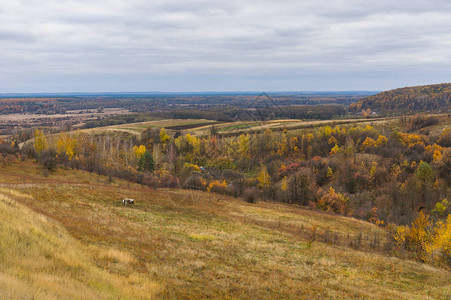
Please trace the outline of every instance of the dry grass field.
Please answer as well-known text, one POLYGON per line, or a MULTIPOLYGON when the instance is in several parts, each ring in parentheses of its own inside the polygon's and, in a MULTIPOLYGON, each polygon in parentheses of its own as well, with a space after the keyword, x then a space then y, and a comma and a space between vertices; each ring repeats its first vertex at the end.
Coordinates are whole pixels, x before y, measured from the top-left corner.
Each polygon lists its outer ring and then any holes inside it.
MULTIPOLYGON (((301 134, 306 130, 328 125, 331 126, 338 126, 342 127, 353 126, 357 124, 361 126, 369 125, 377 127, 383 127, 388 126, 402 128, 409 122, 400 123, 401 117, 384 117, 382 118, 369 118, 347 119, 321 120, 307 120, 287 119, 267 121, 239 121, 219 124, 215 126, 219 135, 227 136, 230 135, 236 135, 245 133, 262 132, 269 128, 274 131, 281 131, 286 129, 290 135, 301 134)), ((449 116, 446 114, 436 114, 434 115, 425 115, 427 116, 431 116, 440 120, 439 125, 433 126, 430 129, 439 134, 444 127, 448 128, 451 126, 449 116)), ((200 126, 189 130, 190 133, 198 136, 207 135, 210 133, 210 126, 200 126)), ((416 116, 404 116, 406 120, 417 117, 416 116)))
POLYGON ((128 254, 114 248, 83 244, 68 233, 66 229, 52 219, 36 213, 19 203, 25 199, 32 200, 31 196, 19 192, 13 189, 0 188, 0 259, 1 263, 0 272, 0 299, 107 299, 120 298, 139 298, 146 294, 153 297, 158 291, 158 285, 146 276, 137 272, 132 272, 127 276, 111 272, 97 265, 95 258, 115 261, 119 265, 127 267, 133 262, 133 258, 128 254))
POLYGON ((451 295, 451 273, 428 265, 392 257, 382 247, 387 241, 387 233, 377 226, 354 219, 337 216, 293 206, 262 202, 250 204, 238 199, 209 193, 172 189, 154 190, 119 180, 109 183, 105 177, 74 170, 60 170, 44 178, 40 169, 29 161, 0 168, 0 292, 3 298, 65 299, 69 298, 92 299, 204 298, 283 299, 297 298, 422 299, 449 299, 451 295), (135 198, 135 207, 124 207, 120 201, 124 197, 135 198), (379 238, 381 247, 371 248, 372 239, 379 238), (356 249, 352 245, 358 239, 362 245, 356 249), (312 235, 312 228, 316 228, 317 235, 312 235))
POLYGON ((138 136, 148 127, 166 128, 169 134, 175 134, 176 131, 180 131, 183 134, 189 133, 198 136, 206 136, 210 134, 212 125, 214 125, 219 135, 233 135, 251 132, 262 132, 268 128, 275 130, 284 130, 282 129, 292 130, 309 128, 328 125, 338 125, 360 123, 367 123, 371 122, 376 123, 384 121, 386 119, 349 119, 339 120, 307 121, 287 119, 283 120, 263 121, 251 121, 219 122, 203 119, 163 119, 152 121, 124 124, 93 128, 80 130, 80 132, 97 135, 112 134, 133 135, 138 136))
MULTIPOLYGON (((267 121, 246 121, 224 122, 219 122, 203 119, 165 119, 146 122, 134 123, 101 127, 81 130, 81 132, 95 134, 121 134, 138 136, 148 127, 166 128, 168 133, 173 135, 177 130, 184 134, 188 133, 198 136, 205 136, 210 135, 212 124, 220 136, 238 135, 244 133, 263 132, 268 128, 275 131, 287 130, 292 134, 298 134, 304 130, 328 125, 333 126, 352 126, 356 124, 363 126, 367 125, 380 126, 385 126, 389 124, 393 126, 402 126, 399 122, 401 117, 387 117, 383 118, 371 118, 349 119, 325 120, 308 120, 306 121, 294 119, 286 119, 267 121)), ((440 124, 449 119, 446 114, 440 115, 433 115, 441 120, 440 124)), ((415 117, 408 115, 407 119, 415 117)))
MULTIPOLYGON (((172 128, 176 130, 182 129, 185 127, 191 128, 196 127, 203 127, 206 123, 211 124, 217 122, 215 121, 203 119, 163 119, 159 120, 143 122, 124 124, 93 128, 89 129, 85 129, 79 130, 84 133, 99 134, 117 133, 133 135, 140 135, 145 129, 149 127, 168 128, 168 131, 175 131, 172 128)), ((206 127, 210 127, 211 125, 206 127)))

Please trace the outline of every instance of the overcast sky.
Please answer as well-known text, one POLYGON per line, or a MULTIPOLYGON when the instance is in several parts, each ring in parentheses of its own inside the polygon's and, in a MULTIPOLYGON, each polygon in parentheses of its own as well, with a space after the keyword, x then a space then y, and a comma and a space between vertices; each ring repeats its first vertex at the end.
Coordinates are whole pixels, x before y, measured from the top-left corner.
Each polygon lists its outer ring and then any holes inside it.
POLYGON ((0 92, 175 91, 233 91, 382 90, 411 85, 451 82, 451 0, 280 0, 276 1, 236 0, 72 0, 0 0, 0 92))

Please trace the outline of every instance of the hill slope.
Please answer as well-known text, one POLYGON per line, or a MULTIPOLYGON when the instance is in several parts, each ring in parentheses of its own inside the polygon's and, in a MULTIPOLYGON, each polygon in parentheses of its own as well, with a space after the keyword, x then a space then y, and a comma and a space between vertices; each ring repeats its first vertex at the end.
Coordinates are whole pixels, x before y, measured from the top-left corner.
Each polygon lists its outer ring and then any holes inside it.
POLYGON ((388 298, 409 299, 446 298, 451 296, 450 273, 427 265, 391 257, 383 250, 388 233, 374 225, 354 219, 331 215, 297 207, 272 203, 249 204, 239 199, 209 193, 172 189, 155 191, 141 186, 119 181, 109 184, 107 178, 79 171, 60 170, 48 177, 41 176, 41 171, 32 163, 24 162, 2 168, 0 178, 1 194, 0 211, 2 218, 0 262, 0 291, 13 291, 11 295, 19 297, 32 294, 37 298, 70 298, 87 287, 81 298, 148 298, 153 295, 163 298, 350 298, 388 298), (123 196, 136 199, 136 207, 123 207, 119 201, 123 196), (26 289, 16 288, 15 281, 25 282, 26 289), (47 289, 49 283, 59 287, 47 289), (38 267, 45 262, 49 267, 38 267), (70 287, 61 290, 59 285, 70 287))
POLYGON ((24 194, 12 189, 0 188, 0 294, 2 299, 98 299, 125 298, 138 297, 144 293, 151 296, 157 291, 158 286, 147 278, 140 276, 133 278, 110 273, 98 267, 92 259, 93 255, 115 259, 120 259, 127 256, 116 250, 108 248, 91 247, 88 251, 81 243, 77 241, 60 225, 48 218, 33 211, 18 203, 25 200, 34 200, 30 195, 24 194), (135 288, 130 284, 133 280, 143 285, 135 288))
POLYGON ((424 112, 429 110, 446 109, 451 108, 451 83, 419 86, 407 87, 386 91, 364 98, 357 102, 350 105, 349 108, 352 111, 358 112, 364 109, 368 109, 379 112, 384 113, 391 111, 400 113, 409 112, 424 112))

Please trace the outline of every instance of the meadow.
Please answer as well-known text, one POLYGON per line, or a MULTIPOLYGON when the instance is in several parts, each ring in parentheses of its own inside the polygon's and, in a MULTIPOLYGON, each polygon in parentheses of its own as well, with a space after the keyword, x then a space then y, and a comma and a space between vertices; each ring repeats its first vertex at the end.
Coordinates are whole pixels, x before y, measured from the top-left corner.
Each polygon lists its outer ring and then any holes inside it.
MULTIPOLYGON (((363 117, 361 118, 348 118, 328 120, 310 120, 288 119, 268 120, 264 121, 256 120, 251 121, 239 120, 232 122, 222 122, 204 119, 161 119, 152 121, 132 123, 84 129, 79 130, 80 132, 98 135, 115 134, 119 134, 139 137, 142 132, 148 128, 165 128, 171 136, 178 132, 183 135, 189 133, 196 136, 210 136, 213 125, 218 136, 232 136, 249 133, 262 133, 267 129, 274 131, 280 131, 287 130, 291 136, 310 129, 325 126, 356 126, 357 124, 361 126, 369 125, 376 126, 398 126, 400 117, 363 117)), ((435 126, 434 130, 439 131, 443 129, 443 123, 435 126)), ((446 119, 447 115, 443 114, 433 115, 440 119, 446 119)), ((408 120, 416 116, 406 116, 405 119, 408 120)))
POLYGON ((168 128, 169 131, 172 128, 195 127, 199 127, 204 126, 205 123, 211 124, 216 122, 215 121, 202 119, 194 119, 190 120, 182 119, 161 119, 158 120, 143 122, 116 125, 101 127, 87 129, 83 129, 80 131, 84 133, 103 134, 107 134, 116 132, 125 133, 138 136, 147 128, 159 128, 163 127, 168 128))
POLYGON ((291 131, 312 128, 329 125, 337 125, 374 123, 376 124, 389 122, 397 119, 387 118, 364 118, 362 119, 349 119, 313 121, 307 121, 290 119, 263 121, 248 121, 220 122, 212 120, 200 119, 165 119, 150 121, 100 127, 79 130, 79 132, 96 135, 119 134, 139 137, 142 132, 148 128, 165 128, 169 134, 173 135, 177 132, 183 134, 189 133, 196 136, 209 136, 213 125, 218 135, 222 136, 237 135, 245 133, 262 132, 269 128, 275 131, 281 131, 285 129, 291 131))
POLYGON ((20 298, 32 296, 36 299, 77 298, 82 299, 116 298, 127 299, 170 298, 298 298, 443 299, 451 297, 450 272, 414 261, 394 257, 384 249, 390 240, 386 230, 368 222, 291 205, 263 201, 252 204, 237 198, 205 192, 175 189, 153 189, 117 179, 111 182, 107 177, 76 170, 59 169, 45 178, 39 165, 26 161, 2 167, 0 174, 1 251, 0 288, 7 297, 20 298), (124 207, 120 201, 124 197, 135 198, 135 207, 124 207))

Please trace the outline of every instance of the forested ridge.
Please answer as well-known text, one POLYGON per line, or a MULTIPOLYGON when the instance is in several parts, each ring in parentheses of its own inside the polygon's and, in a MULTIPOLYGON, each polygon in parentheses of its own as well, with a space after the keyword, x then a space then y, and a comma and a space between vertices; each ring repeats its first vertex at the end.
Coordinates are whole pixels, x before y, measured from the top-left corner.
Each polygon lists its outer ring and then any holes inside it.
POLYGON ((348 109, 352 112, 359 112, 363 110, 369 110, 374 112, 398 114, 403 113, 422 112, 431 110, 448 109, 451 107, 451 83, 443 83, 441 84, 407 87, 386 91, 364 98, 357 102, 350 105, 348 109))

